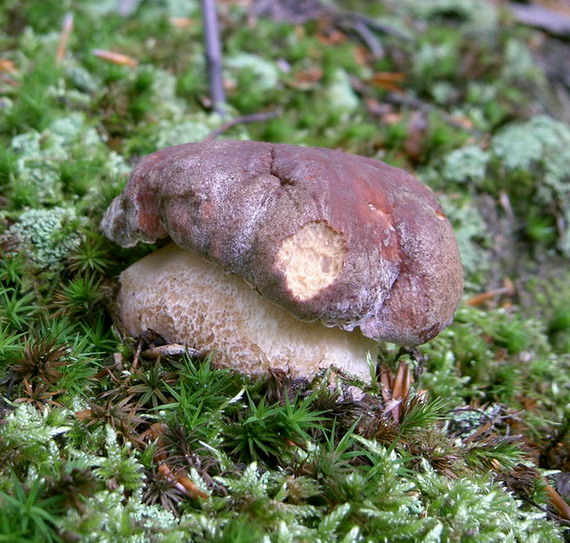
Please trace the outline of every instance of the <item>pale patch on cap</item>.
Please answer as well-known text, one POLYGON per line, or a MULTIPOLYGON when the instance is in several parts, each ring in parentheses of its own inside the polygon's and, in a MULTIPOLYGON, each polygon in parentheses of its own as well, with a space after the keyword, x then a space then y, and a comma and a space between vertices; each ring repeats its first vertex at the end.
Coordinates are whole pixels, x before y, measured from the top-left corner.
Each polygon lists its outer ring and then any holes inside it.
POLYGON ((341 273, 347 251, 342 236, 323 221, 313 221, 306 224, 294 234, 286 238, 281 245, 276 257, 276 267, 284 274, 287 287, 296 298, 303 301, 311 299, 325 288, 332 284, 341 273))

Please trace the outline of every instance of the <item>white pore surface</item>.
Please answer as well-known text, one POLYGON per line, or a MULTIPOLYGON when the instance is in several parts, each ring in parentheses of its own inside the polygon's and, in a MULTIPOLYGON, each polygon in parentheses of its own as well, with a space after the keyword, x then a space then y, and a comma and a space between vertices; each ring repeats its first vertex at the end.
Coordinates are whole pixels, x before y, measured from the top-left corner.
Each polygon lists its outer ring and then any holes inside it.
POLYGON ((220 365, 251 374, 263 372, 270 368, 290 369, 294 376, 313 376, 319 369, 333 365, 368 381, 367 353, 376 354, 377 344, 357 331, 349 332, 325 327, 319 323, 307 323, 299 321, 288 312, 262 297, 237 276, 226 274, 216 265, 171 244, 145 257, 125 270, 120 277, 121 287, 118 300, 120 317, 129 334, 137 336, 147 329, 152 329, 171 343, 180 343, 203 352, 211 352, 220 365))

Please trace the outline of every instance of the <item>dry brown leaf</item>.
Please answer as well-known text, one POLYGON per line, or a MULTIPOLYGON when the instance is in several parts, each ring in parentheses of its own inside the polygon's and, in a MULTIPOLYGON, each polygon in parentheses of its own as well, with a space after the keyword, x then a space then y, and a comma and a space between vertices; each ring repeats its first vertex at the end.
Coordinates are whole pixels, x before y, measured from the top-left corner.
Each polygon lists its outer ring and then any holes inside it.
POLYGON ((405 80, 406 74, 402 72, 377 72, 372 75, 371 82, 376 87, 395 92, 403 93, 404 91, 403 87, 397 84, 405 80))
POLYGON ((192 19, 184 17, 173 17, 169 19, 170 24, 175 27, 180 28, 187 28, 191 27, 194 23, 192 19))
POLYGON ((93 54, 99 58, 118 65, 125 65, 133 68, 138 65, 138 61, 132 57, 127 55, 110 51, 98 49, 94 49, 93 54))
POLYGON ((503 287, 495 289, 475 295, 468 300, 467 304, 475 307, 481 305, 486 302, 500 296, 513 296, 515 292, 515 287, 512 281, 508 278, 504 278, 503 283, 503 287))
POLYGON ((16 66, 15 65, 13 61, 6 59, 0 59, 0 72, 14 73, 17 72, 16 66))

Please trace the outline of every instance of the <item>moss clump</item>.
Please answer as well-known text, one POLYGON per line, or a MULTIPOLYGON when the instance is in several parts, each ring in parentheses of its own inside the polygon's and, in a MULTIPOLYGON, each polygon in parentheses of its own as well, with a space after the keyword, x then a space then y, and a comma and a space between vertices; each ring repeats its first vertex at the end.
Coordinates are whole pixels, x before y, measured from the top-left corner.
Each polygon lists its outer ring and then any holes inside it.
POLYGON ((260 56, 249 53, 241 53, 225 59, 224 63, 230 74, 239 74, 239 72, 245 70, 250 72, 260 89, 265 91, 274 89, 278 86, 279 80, 279 70, 275 64, 266 60, 260 56))
POLYGON ((328 87, 326 96, 332 109, 344 113, 351 113, 358 109, 359 101, 357 96, 352 88, 348 74, 343 69, 337 69, 333 74, 331 82, 328 87))
POLYGON ((55 119, 42 132, 32 131, 20 134, 11 139, 10 147, 13 154, 19 157, 5 192, 13 208, 38 207, 42 205, 60 205, 67 200, 86 196, 95 192, 94 180, 98 177, 124 175, 129 170, 122 157, 107 150, 104 142, 95 129, 86 122, 84 113, 74 112, 69 115, 55 119))
POLYGON ((480 32, 485 31, 494 31, 498 28, 499 20, 499 12, 494 6, 486 5, 483 11, 480 4, 477 0, 436 0, 424 3, 411 0, 404 0, 407 7, 419 18, 434 20, 447 17, 455 18, 474 29, 480 32))
POLYGON ((471 144, 451 152, 445 158, 442 173, 446 180, 459 183, 463 183, 472 181, 479 182, 485 177, 490 158, 488 153, 484 151, 477 145, 471 144))
MULTIPOLYGON (((555 240, 557 248, 566 256, 570 256, 570 241, 567 228, 555 228, 555 224, 570 224, 570 193, 568 186, 570 167, 570 130, 566 125, 542 114, 522 123, 515 123, 508 125, 493 136, 486 151, 477 145, 471 144, 453 151, 445 157, 440 173, 446 181, 453 183, 468 183, 470 192, 474 194, 488 193, 496 197, 506 194, 518 220, 514 228, 522 226, 530 240, 538 242, 551 242, 555 240)), ((441 186, 437 179, 434 184, 441 186)), ((433 178, 438 174, 430 173, 433 178)))
MULTIPOLYGON (((475 288, 482 283, 486 283, 486 278, 492 266, 492 259, 489 251, 492 246, 492 235, 476 206, 473 199, 467 196, 452 198, 444 195, 441 199, 442 206, 454 228, 459 247, 466 278, 466 288, 471 289, 475 288)), ((469 165, 464 168, 462 175, 474 170, 469 165)))
MULTIPOLYGON (((172 120, 165 120, 159 123, 154 127, 156 132, 153 139, 157 148, 193 142, 197 142, 201 141, 208 136, 221 125, 222 121, 221 117, 216 114, 209 115, 202 113, 186 116, 182 119, 172 120)), ((243 135, 241 139, 246 139, 243 135)))
POLYGON ((30 209, 20 214, 17 222, 8 229, 7 236, 15 238, 20 245, 40 268, 54 269, 61 265, 63 260, 80 244, 80 238, 76 232, 76 218, 74 209, 56 207, 51 209, 30 209))
POLYGON ((434 341, 422 348, 426 354, 429 371, 421 378, 427 387, 439 396, 454 398, 458 406, 463 402, 475 402, 482 405, 488 402, 502 402, 518 409, 522 403, 540 398, 545 388, 552 386, 557 392, 553 397, 549 391, 550 400, 537 407, 537 415, 541 408, 554 409, 547 417, 551 420, 563 418, 565 402, 570 400, 567 370, 569 359, 565 354, 557 354, 549 340, 546 325, 541 321, 530 318, 523 318, 504 309, 489 311, 468 307, 459 309, 455 323, 434 341), (522 395, 518 387, 520 382, 525 382, 525 391, 522 395))

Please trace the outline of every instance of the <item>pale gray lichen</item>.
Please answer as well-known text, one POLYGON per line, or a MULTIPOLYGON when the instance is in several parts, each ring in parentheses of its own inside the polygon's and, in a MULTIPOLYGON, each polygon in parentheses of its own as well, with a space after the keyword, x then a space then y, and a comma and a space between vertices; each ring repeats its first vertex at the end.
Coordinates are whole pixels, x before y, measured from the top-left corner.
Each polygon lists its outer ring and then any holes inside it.
POLYGON ((200 4, 198 0, 154 0, 154 3, 164 8, 169 17, 188 17, 199 12, 200 8, 200 4))
POLYGON ((570 127, 547 116, 541 115, 533 118, 526 122, 509 125, 491 140, 491 150, 500 161, 502 167, 508 171, 526 171, 536 179, 536 204, 557 208, 566 227, 560 233, 559 248, 566 255, 570 257, 570 127))
MULTIPOLYGON (((147 505, 137 500, 132 500, 130 504, 130 516, 132 521, 138 526, 142 528, 145 534, 149 534, 156 533, 159 528, 163 533, 162 539, 157 539, 165 542, 187 541, 187 535, 179 527, 179 521, 172 513, 166 510, 162 506, 156 505, 147 505)), ((143 541, 148 541, 147 535, 143 541)))
POLYGON ((37 132, 31 132, 15 136, 11 142, 11 148, 18 156, 16 167, 17 182, 22 189, 25 185, 32 190, 38 202, 43 203, 52 203, 60 201, 62 196, 62 189, 57 161, 46 159, 41 145, 43 136, 37 132))
POLYGON ((55 53, 61 37, 60 31, 56 30, 43 34, 39 34, 35 32, 31 25, 27 25, 20 35, 19 42, 20 49, 27 58, 34 56, 34 52, 40 50, 45 54, 55 53))
MULTIPOLYGON (((199 0, 150 0, 145 3, 161 15, 165 15, 169 17, 189 17, 196 14, 200 8, 199 0)), ((118 2, 115 0, 100 0, 97 2, 92 2, 86 3, 86 9, 96 16, 118 13, 123 16, 129 15, 135 12, 143 0, 130 0, 127 2, 118 2)))
POLYGON ((49 149, 50 154, 62 159, 67 159, 70 153, 69 149, 75 145, 81 145, 88 149, 101 144, 101 139, 95 129, 85 125, 85 117, 81 114, 73 113, 70 115, 53 121, 45 132, 44 136, 47 140, 46 145, 49 149))
POLYGON ((503 77, 507 80, 512 81, 516 81, 533 82, 540 85, 544 85, 546 81, 544 72, 540 67, 535 59, 526 43, 521 40, 514 38, 510 38, 505 45, 504 58, 502 70, 503 77))
POLYGON ((62 164, 79 156, 82 160, 93 158, 99 155, 108 157, 107 163, 103 162, 101 172, 111 175, 123 175, 130 170, 124 159, 115 153, 109 151, 94 127, 88 126, 84 114, 75 112, 67 116, 54 120, 43 132, 32 131, 12 137, 10 147, 17 155, 15 184, 21 192, 26 189, 33 194, 35 204, 59 204, 64 201, 63 188, 60 169, 62 164))
POLYGON ((491 404, 477 409, 473 408, 467 408, 454 410, 453 414, 446 425, 448 431, 463 439, 467 438, 476 432, 484 424, 490 420, 495 420, 503 408, 500 404, 491 404))
POLYGON ((447 105, 450 99, 456 91, 456 87, 448 81, 437 81, 432 84, 431 89, 431 94, 435 102, 442 105, 447 105))
POLYGON ((176 89, 177 83, 176 77, 172 74, 164 70, 149 67, 145 67, 146 70, 151 70, 153 77, 152 89, 153 97, 153 113, 155 116, 168 115, 177 120, 181 119, 188 109, 187 102, 178 96, 176 89))
POLYGON ((565 124, 544 115, 539 115, 525 122, 509 125, 493 138, 491 144, 493 153, 501 160, 503 167, 510 170, 521 169, 527 169, 533 166, 543 166, 547 173, 558 179, 568 175, 570 171, 570 128, 565 124))
POLYGON ((484 105, 496 99, 498 94, 498 90, 497 86, 476 81, 471 81, 467 83, 467 102, 471 104, 484 105))
POLYGON ((275 64, 257 55, 249 53, 242 53, 226 58, 224 63, 229 74, 231 76, 245 69, 255 75, 256 86, 263 90, 268 90, 276 88, 279 82, 279 70, 275 64))
POLYGON ((105 166, 108 174, 112 177, 116 178, 128 175, 132 169, 123 156, 114 151, 110 151, 107 157, 105 166))
POLYGON ((76 220, 75 209, 56 207, 51 209, 30 209, 23 212, 18 219, 7 231, 7 235, 15 238, 28 249, 30 257, 39 267, 49 269, 57 269, 61 263, 80 242, 80 236, 72 231, 68 226, 70 222, 76 220))
POLYGON ((480 180, 485 176, 487 167, 489 160, 489 155, 477 145, 468 145, 464 147, 453 151, 445 157, 442 172, 445 180, 461 183, 480 180))
MULTIPOLYGON (((541 115, 524 122, 507 125, 492 138, 488 150, 483 150, 479 146, 471 144, 450 153, 444 160, 440 171, 446 181, 461 183, 468 182, 479 188, 492 187, 496 190, 499 185, 507 192, 519 184, 521 178, 528 178, 532 184, 533 202, 552 213, 556 213, 564 227, 559 232, 558 247, 564 255, 570 256, 570 127, 545 115, 541 115)), ((479 227, 481 222, 471 215, 470 219, 479 227)), ((428 172, 429 176, 433 177, 434 172, 428 172)), ((469 237, 476 232, 468 232, 469 237)), ((461 216, 455 217, 461 222, 461 216)), ((451 215, 455 216, 452 208, 451 215)), ((459 230, 458 237, 462 236, 459 230)))
POLYGON ((455 66, 457 62, 457 50, 452 44, 448 43, 435 44, 429 43, 422 43, 416 51, 413 60, 413 71, 417 78, 422 80, 431 81, 437 78, 439 74, 448 75, 455 70, 455 66))
MULTIPOLYGON (((155 146, 159 148, 186 143, 199 142, 203 140, 222 125, 223 119, 216 113, 208 114, 200 112, 191 115, 187 115, 180 120, 176 121, 168 119, 164 119, 158 122, 155 138, 155 146)), ((245 125, 240 125, 232 129, 231 139, 238 140, 246 140, 250 138, 245 125)))
POLYGON ((66 60, 65 71, 66 76, 71 83, 80 91, 90 94, 93 94, 104 87, 104 86, 100 78, 89 72, 86 68, 70 59, 71 60, 66 60))
POLYGON ((216 114, 199 113, 187 117, 183 120, 176 122, 168 120, 163 120, 159 122, 157 127, 156 144, 157 148, 167 147, 184 143, 197 142, 201 141, 213 131, 221 125, 221 117, 216 114))
POLYGON ((441 205, 453 226, 459 247, 466 278, 466 287, 470 286, 474 277, 479 276, 485 276, 491 268, 491 263, 488 249, 492 244, 492 236, 483 218, 471 199, 455 199, 444 195, 440 197, 441 205))
POLYGON ((350 113, 358 109, 360 101, 352 87, 349 76, 346 71, 341 68, 337 68, 334 72, 330 83, 325 90, 325 94, 329 105, 333 111, 338 111, 345 114, 350 113))
POLYGON ((401 4, 407 12, 424 19, 431 19, 438 16, 452 13, 457 14, 463 19, 467 25, 483 31, 493 31, 498 27, 499 21, 499 12, 492 4, 488 3, 482 8, 480 0, 432 0, 428 1, 406 0, 400 0, 401 4))
POLYGON ((115 0, 99 0, 96 2, 85 2, 85 6, 83 8, 95 16, 104 16, 113 13, 119 13, 121 8, 121 4, 129 4, 132 11, 136 10, 141 2, 141 0, 130 0, 127 2, 118 2, 115 0))
MULTIPOLYGON (((200 0, 148 0, 144 2, 146 9, 141 13, 140 17, 157 18, 165 17, 174 18, 192 18, 200 16, 200 0)), ((101 2, 104 7, 105 13, 116 12, 124 15, 128 15, 136 11, 139 5, 143 3, 142 0, 130 0, 130 2, 120 2, 118 3, 114 0, 104 0, 101 2)), ((89 3, 90 6, 94 6, 94 3, 89 3)), ((91 9, 95 11, 96 7, 91 9)))

